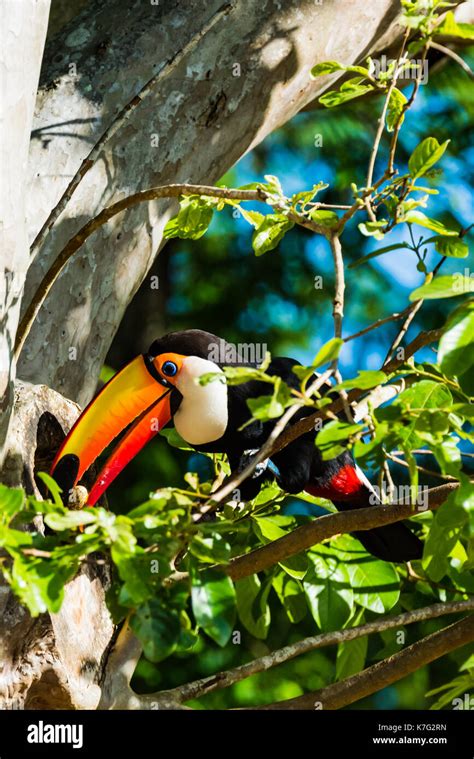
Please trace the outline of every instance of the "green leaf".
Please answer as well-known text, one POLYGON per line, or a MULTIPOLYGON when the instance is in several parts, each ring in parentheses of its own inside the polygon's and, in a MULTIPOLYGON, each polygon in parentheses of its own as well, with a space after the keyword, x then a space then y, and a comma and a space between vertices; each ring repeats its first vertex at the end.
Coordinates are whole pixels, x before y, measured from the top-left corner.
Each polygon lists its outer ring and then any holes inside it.
POLYGON ((339 222, 339 218, 336 213, 332 211, 315 209, 309 213, 309 216, 312 221, 325 228, 331 229, 337 226, 339 222))
POLYGON ((90 524, 96 522, 96 514, 84 509, 83 510, 73 511, 68 511, 64 514, 60 513, 50 513, 45 515, 44 520, 48 527, 56 531, 59 531, 77 528, 80 525, 90 524))
POLYGON ((252 211, 246 210, 243 206, 239 206, 240 212, 246 221, 251 224, 254 228, 258 228, 262 223, 265 217, 262 213, 256 211, 252 211))
POLYGON ((454 36, 461 39, 474 40, 474 25, 467 23, 458 23, 456 20, 453 12, 449 11, 445 16, 443 21, 435 30, 436 35, 454 36))
POLYGON ((474 292, 474 278, 458 273, 433 278, 431 282, 423 285, 415 290, 410 294, 409 299, 413 301, 420 299, 437 299, 455 297, 468 293, 474 292))
POLYGON ((324 344, 318 351, 313 361, 311 368, 314 370, 335 359, 338 357, 344 341, 339 338, 332 338, 324 344))
POLYGON ((263 176, 266 181, 266 189, 270 192, 283 197, 283 190, 281 184, 277 176, 267 174, 263 176))
POLYGON ((311 78, 315 79, 320 76, 327 75, 331 74, 337 71, 344 70, 345 67, 336 61, 326 61, 315 65, 311 70, 310 74, 311 78))
POLYGON ((261 396, 254 398, 247 399, 247 405, 252 413, 252 417, 256 419, 265 420, 276 418, 282 415, 291 395, 289 387, 279 377, 275 381, 273 394, 261 396))
MULTIPOLYGON (((333 90, 329 91, 319 98, 320 103, 329 108, 335 107, 353 99, 363 95, 373 90, 374 88, 372 84, 363 85, 355 83, 344 88, 342 88, 338 91, 333 90)), ((344 84, 349 85, 350 80, 344 84)))
POLYGON ((341 629, 349 619, 353 610, 354 598, 347 568, 332 556, 313 553, 309 555, 312 565, 304 579, 303 585, 310 610, 318 626, 322 632, 327 632, 341 629))
POLYGON ((198 239, 204 235, 208 228, 213 216, 213 212, 217 203, 217 199, 200 197, 196 195, 182 197, 180 201, 180 209, 178 215, 169 221, 164 228, 163 236, 167 239, 178 237, 182 239, 198 239))
POLYGON ((273 587, 289 619, 293 624, 297 624, 306 616, 308 609, 303 588, 300 582, 284 572, 278 572, 273 578, 273 587))
MULTIPOLYGON (((364 667, 366 659, 368 646, 368 635, 363 637, 344 642, 338 645, 336 660, 336 681, 342 680, 360 672, 364 667)), ((364 624, 364 611, 361 609, 351 621, 351 627, 355 627, 364 624)))
POLYGON ((231 547, 220 534, 216 534, 211 537, 204 537, 200 535, 196 535, 193 539, 189 547, 190 552, 199 559, 204 562, 219 563, 226 563, 230 557, 231 547))
POLYGON ((259 225, 255 230, 252 237, 252 244, 254 252, 258 256, 262 255, 267 252, 276 248, 285 235, 295 224, 282 214, 267 214, 259 225))
POLYGON ((469 252, 468 245, 462 240, 450 236, 446 237, 438 237, 435 242, 435 248, 437 252, 444 256, 458 258, 464 258, 468 256, 469 252))
POLYGON ((235 620, 235 605, 236 597, 234 587, 229 577, 218 570, 208 570, 193 574, 191 596, 193 612, 197 623, 218 645, 225 647, 232 633, 235 620))
POLYGON ((59 508, 63 509, 64 507, 61 497, 62 490, 52 477, 48 474, 44 472, 38 472, 37 476, 46 486, 51 494, 53 501, 59 508))
POLYGON ((438 162, 444 153, 450 140, 447 140, 440 145, 435 137, 427 137, 416 147, 409 160, 408 165, 411 176, 415 179, 425 174, 434 164, 438 162))
POLYGON ((361 389, 370 389, 386 382, 388 378, 385 372, 374 370, 360 370, 356 377, 344 381, 333 388, 335 391, 343 389, 350 389, 354 388, 361 389))
MULTIPOLYGON (((253 524, 255 533, 264 544, 274 541, 286 535, 288 531, 283 529, 281 525, 288 527, 294 526, 294 520, 285 516, 278 515, 270 517, 253 517, 253 524)), ((300 579, 305 576, 308 566, 308 562, 304 552, 291 557, 278 563, 289 575, 295 579, 300 579)))
POLYGON ((160 430, 159 434, 164 437, 169 445, 176 448, 184 450, 194 450, 179 434, 175 428, 171 427, 160 430))
POLYGON ((178 643, 181 631, 180 618, 175 610, 166 608, 161 599, 152 598, 138 608, 132 618, 130 624, 133 631, 142 643, 146 657, 151 661, 156 663, 162 661, 174 652, 178 643))
POLYGON ((400 581, 394 566, 390 563, 366 555, 360 558, 359 563, 349 562, 347 566, 355 602, 364 608, 379 614, 387 612, 394 607, 400 597, 400 581))
POLYGON ((113 560, 118 569, 119 575, 124 584, 119 594, 119 602, 127 601, 124 605, 128 605, 128 600, 132 602, 134 607, 148 600, 154 594, 155 590, 153 580, 155 576, 151 570, 151 565, 154 558, 139 547, 132 553, 122 550, 116 546, 113 552, 113 560))
POLYGON ((467 520, 467 515, 462 505, 457 502, 458 494, 455 490, 437 511, 434 516, 429 533, 424 546, 422 565, 426 573, 433 581, 438 582, 445 576, 449 567, 449 555, 454 548, 459 538, 461 532, 467 520))
POLYGON ((373 222, 371 221, 360 223, 358 226, 360 232, 366 236, 373 237, 378 240, 383 239, 384 235, 382 229, 387 225, 387 221, 384 219, 373 222))
POLYGON ((336 681, 342 680, 360 672, 364 667, 366 659, 368 646, 368 636, 364 636, 359 638, 339 644, 337 651, 336 666, 336 681))
POLYGON ((17 596, 22 604, 26 606, 33 617, 48 611, 55 613, 59 611, 64 597, 64 586, 73 578, 77 571, 79 563, 78 559, 66 561, 56 561, 23 554, 20 550, 15 551, 9 550, 14 557, 14 562, 11 571, 3 568, 4 573, 13 591, 17 596))
POLYGON ((325 189, 329 186, 328 184, 323 182, 318 183, 313 185, 312 189, 308 191, 302 191, 292 195, 291 199, 291 203, 294 207, 299 203, 303 205, 303 206, 312 201, 315 196, 321 191, 325 189))
POLYGON ((353 269, 360 265, 365 263, 369 260, 373 258, 377 257, 391 251, 399 249, 410 249, 410 246, 406 243, 395 243, 390 245, 383 247, 366 255, 361 258, 350 264, 348 268, 353 269))
POLYGON ((470 300, 451 314, 439 343, 438 360, 442 371, 449 376, 460 376, 470 369, 474 364, 474 300, 470 300))
POLYGON ((438 220, 427 217, 424 213, 418 210, 413 210, 408 212, 402 220, 404 222, 416 224, 425 228, 427 228, 435 232, 440 235, 454 237, 459 237, 459 230, 450 229, 438 220))
POLYGON ((237 608, 239 617, 242 623, 251 635, 259 639, 266 639, 271 619, 270 609, 267 603, 268 595, 272 585, 272 580, 270 576, 262 585, 257 575, 253 574, 236 582, 235 588, 236 590, 237 608))
POLYGON ((264 395, 254 399, 251 398, 247 400, 247 404, 251 412, 254 419, 265 420, 280 417, 284 411, 284 407, 274 395, 264 395))
POLYGON ((8 524, 15 515, 23 508, 25 501, 25 496, 23 490, 19 488, 12 488, 5 486, 7 485, 0 484, 0 516, 3 523, 8 524))
POLYGON ((315 444, 320 450, 323 456, 323 459, 327 460, 335 457, 345 449, 346 445, 342 446, 341 443, 346 441, 352 436, 363 431, 363 426, 356 424, 351 424, 341 420, 332 420, 326 423, 316 436, 315 444))
MULTIPOLYGON (((449 437, 441 442, 440 444, 432 446, 433 453, 440 468, 442 473, 458 477, 462 461, 461 458, 461 452, 457 444, 458 438, 449 437)), ((474 413, 474 406, 470 407, 474 413)))
MULTIPOLYGON (((404 94, 399 89, 395 88, 391 92, 388 104, 386 118, 387 131, 392 132, 397 124, 403 112, 407 100, 404 94)), ((400 121, 400 125, 403 123, 404 117, 402 117, 400 121)))
POLYGON ((439 412, 444 420, 452 405, 452 396, 450 390, 439 382, 424 379, 414 384, 399 394, 389 409, 377 411, 377 418, 383 418, 400 409, 408 416, 407 422, 397 433, 397 437, 401 444, 408 450, 420 444, 419 434, 423 432, 424 426, 422 422, 426 420, 428 416, 434 412, 439 412))

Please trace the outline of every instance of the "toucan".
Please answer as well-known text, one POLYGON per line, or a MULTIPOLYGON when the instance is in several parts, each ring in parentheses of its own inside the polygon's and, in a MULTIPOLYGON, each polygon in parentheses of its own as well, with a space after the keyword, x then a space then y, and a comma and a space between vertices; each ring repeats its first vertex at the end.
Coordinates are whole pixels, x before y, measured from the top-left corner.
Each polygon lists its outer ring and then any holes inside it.
MULTIPOLYGON (((109 444, 126 429, 123 435, 101 469, 88 495, 88 505, 93 506, 121 471, 149 440, 172 421, 178 434, 197 451, 226 453, 232 472, 240 471, 267 439, 275 422, 252 419, 247 400, 268 394, 268 383, 254 379, 235 385, 227 385, 222 367, 230 363, 241 365, 241 356, 235 355, 233 361, 216 361, 209 358, 232 356, 233 346, 212 333, 196 329, 170 333, 154 341, 147 352, 133 359, 106 384, 79 417, 56 454, 50 471, 65 494, 69 493, 109 444), (199 382, 205 374, 215 374, 217 381, 199 382)), ((363 508, 377 503, 373 488, 348 451, 330 460, 324 460, 315 442, 316 433, 312 430, 293 441, 240 485, 240 497, 243 502, 254 497, 268 478, 275 477, 283 490, 290 494, 306 491, 315 496, 328 499, 340 510, 363 508)), ((406 525, 400 522, 354 534, 369 553, 383 560, 401 562, 422 558, 422 542, 406 525)), ((268 367, 267 373, 280 377, 292 388, 299 389, 300 381, 293 369, 299 362, 288 357, 274 357, 268 367)), ((293 418, 291 424, 312 410, 304 407, 293 418)))

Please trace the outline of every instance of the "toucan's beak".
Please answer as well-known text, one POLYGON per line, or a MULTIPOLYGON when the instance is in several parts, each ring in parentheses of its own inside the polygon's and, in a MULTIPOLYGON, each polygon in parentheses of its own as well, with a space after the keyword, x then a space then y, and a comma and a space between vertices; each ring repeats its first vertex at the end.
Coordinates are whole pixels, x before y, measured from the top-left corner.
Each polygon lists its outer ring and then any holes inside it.
MULTIPOLYGON (((167 424, 171 417, 170 396, 174 383, 161 374, 162 361, 144 356, 139 356, 127 365, 109 381, 83 412, 71 430, 57 454, 50 471, 65 494, 75 485, 104 450, 128 425, 133 424, 113 451, 100 473, 89 495, 88 505, 94 505, 112 481, 126 465, 151 438, 167 424)), ((177 354, 167 354, 168 363, 170 356, 179 369, 184 357, 177 354)))

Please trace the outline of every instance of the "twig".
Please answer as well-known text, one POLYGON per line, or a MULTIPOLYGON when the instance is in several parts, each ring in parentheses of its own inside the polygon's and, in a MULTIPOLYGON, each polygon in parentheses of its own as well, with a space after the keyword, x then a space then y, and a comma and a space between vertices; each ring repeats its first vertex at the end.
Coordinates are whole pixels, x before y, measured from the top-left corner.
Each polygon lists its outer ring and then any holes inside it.
POLYGON ((418 669, 474 640, 474 615, 471 615, 439 631, 425 637, 401 651, 353 676, 315 692, 256 709, 288 710, 293 709, 338 709, 355 702, 405 677, 418 669))
POLYGON ((455 61, 468 75, 472 79, 474 79, 474 73, 465 60, 454 51, 446 46, 440 44, 432 41, 431 43, 431 47, 441 52, 455 61))
MULTIPOLYGON (((385 99, 382 111, 378 121, 378 126, 369 162, 366 181, 366 187, 370 188, 372 185, 375 163, 379 148, 385 125, 385 120, 390 98, 396 86, 398 80, 400 63, 404 53, 406 44, 411 30, 407 27, 404 34, 401 47, 397 59, 394 70, 393 77, 388 88, 385 99)), ((375 221, 376 217, 372 209, 369 194, 365 199, 365 204, 370 220, 375 221)))
MULTIPOLYGON (((344 263, 339 235, 336 231, 329 238, 330 246, 333 260, 335 277, 335 287, 333 304, 334 337, 341 339, 342 335, 342 331, 344 308, 345 278, 344 263)), ((339 394, 343 403, 344 412, 349 422, 353 421, 350 406, 347 400, 347 394, 345 390, 340 390, 339 394)), ((331 364, 335 379, 339 385, 342 381, 342 377, 338 368, 338 357, 331 364)))
POLYGON ((423 74, 423 70, 430 44, 429 40, 424 47, 419 67, 419 71, 416 78, 412 92, 406 103, 404 103, 394 128, 389 151, 389 157, 386 171, 387 171, 390 177, 395 173, 394 165, 396 149, 397 148, 399 133, 406 113, 413 103, 418 92, 423 74))
MULTIPOLYGON (((434 454, 430 449, 415 449, 411 451, 412 454, 427 455, 435 456, 434 454)), ((474 458, 474 453, 460 451, 460 455, 465 457, 474 458)), ((405 456, 405 452, 397 450, 395 451, 391 451, 392 454, 401 457, 405 456)))
MULTIPOLYGON (((333 303, 334 338, 342 338, 342 327, 344 308, 344 294, 345 288, 344 265, 340 240, 338 234, 332 234, 329 239, 334 266, 335 278, 335 289, 333 303)), ((337 358, 333 364, 333 369, 337 370, 337 358)))
POLYGON ((87 156, 82 162, 80 167, 69 183, 61 198, 52 210, 32 244, 31 249, 31 255, 33 257, 43 243, 48 233, 64 210, 71 197, 86 174, 92 168, 104 147, 125 124, 139 106, 151 93, 165 76, 179 66, 182 61, 196 46, 205 35, 213 28, 215 24, 228 14, 232 7, 232 3, 227 3, 219 8, 205 25, 195 34, 191 38, 187 44, 162 66, 159 72, 149 79, 134 97, 124 106, 111 124, 104 132, 87 156))
POLYGON ((369 635, 440 617, 445 615, 466 612, 474 609, 474 598, 470 600, 447 603, 439 603, 390 617, 383 617, 359 626, 309 637, 286 646, 238 667, 182 685, 164 692, 147 696, 158 701, 162 695, 181 703, 200 697, 215 690, 226 688, 253 675, 270 669, 313 650, 342 643, 369 635))
POLYGON ((404 317, 408 313, 411 308, 412 304, 410 304, 407 308, 400 312, 394 313, 389 316, 379 319, 368 326, 355 333, 343 338, 344 342, 348 342, 358 338, 379 327, 383 325, 392 321, 396 321, 404 317))
MULTIPOLYGON (((442 473, 432 470, 431 470, 419 465, 416 465, 417 470, 428 475, 444 480, 457 481, 456 478, 450 475, 443 475, 442 473)), ((405 461, 394 454, 392 453, 386 455, 394 462, 407 468, 409 468, 409 464, 405 461)))
POLYGON ((407 562, 407 580, 410 582, 423 582, 433 588, 439 589, 455 595, 460 593, 474 599, 474 592, 468 591, 464 589, 462 590, 455 587, 450 587, 442 583, 436 582, 425 576, 420 575, 415 571, 411 565, 411 562, 407 562))
POLYGON ((423 299, 417 300, 408 307, 407 315, 400 330, 395 338, 392 342, 390 347, 384 360, 384 366, 389 362, 402 341, 410 326, 413 319, 423 304, 423 299))

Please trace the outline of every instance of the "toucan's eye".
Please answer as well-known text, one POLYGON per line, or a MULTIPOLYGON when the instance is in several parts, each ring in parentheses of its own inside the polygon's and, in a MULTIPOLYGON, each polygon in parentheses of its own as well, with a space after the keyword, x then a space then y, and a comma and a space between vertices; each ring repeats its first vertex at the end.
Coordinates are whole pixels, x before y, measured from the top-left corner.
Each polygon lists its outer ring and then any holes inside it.
POLYGON ((165 361, 161 368, 162 372, 165 376, 171 377, 175 376, 178 370, 177 366, 174 362, 170 361, 165 361))

